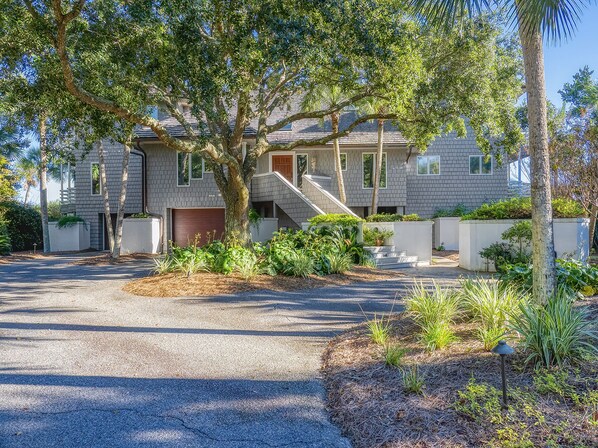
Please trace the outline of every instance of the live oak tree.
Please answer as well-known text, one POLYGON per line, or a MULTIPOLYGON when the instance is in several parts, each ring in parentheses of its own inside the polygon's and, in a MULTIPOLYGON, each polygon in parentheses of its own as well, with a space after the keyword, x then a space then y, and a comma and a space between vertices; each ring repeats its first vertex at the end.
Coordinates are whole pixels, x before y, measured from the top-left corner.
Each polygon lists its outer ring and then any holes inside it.
POLYGON ((125 122, 149 127, 163 144, 174 151, 201 153, 211 169, 225 204, 225 238, 246 244, 249 240, 248 218, 250 182, 256 171, 256 159, 270 151, 322 145, 346 135, 360 124, 373 119, 392 119, 412 145, 423 150, 436 136, 452 131, 463 137, 467 117, 483 150, 511 149, 521 137, 512 110, 521 85, 519 50, 509 39, 504 39, 499 26, 490 17, 473 20, 446 36, 427 24, 406 16, 400 3, 389 1, 358 1, 351 2, 250 0, 236 1, 173 0, 168 2, 128 1, 40 1, 0 0, 9 3, 10 23, 44 39, 55 55, 56 68, 61 71, 65 89, 78 100, 125 122), (342 129, 321 138, 280 143, 270 142, 271 134, 298 120, 326 118, 360 101, 377 96, 389 104, 387 113, 362 114, 342 129), (322 86, 336 85, 351 95, 333 105, 298 111, 292 107, 306 94, 322 86), (173 116, 184 130, 185 138, 178 138, 146 112, 149 105, 156 105, 173 116), (181 100, 189 101, 191 118, 177 107, 181 100), (249 130, 253 142, 244 153, 242 140, 249 130))

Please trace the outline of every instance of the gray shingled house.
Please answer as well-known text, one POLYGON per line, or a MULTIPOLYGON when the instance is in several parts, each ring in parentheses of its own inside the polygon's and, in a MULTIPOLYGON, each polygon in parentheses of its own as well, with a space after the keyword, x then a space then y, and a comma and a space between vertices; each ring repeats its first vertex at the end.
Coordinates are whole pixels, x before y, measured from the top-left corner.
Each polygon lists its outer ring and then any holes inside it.
MULTIPOLYGON (((252 206, 264 217, 277 217, 279 227, 299 228, 309 218, 321 213, 352 213, 366 217, 370 208, 373 184, 373 170, 377 140, 376 123, 363 123, 348 136, 340 139, 342 164, 347 200, 346 206, 338 201, 338 191, 331 144, 263 155, 258 161, 258 168, 251 187, 252 206)), ((453 135, 437 138, 423 155, 409 148, 408 142, 388 123, 385 130, 383 170, 379 198, 379 212, 400 213, 416 213, 423 217, 430 217, 439 208, 449 208, 461 203, 472 208, 486 202, 508 197, 509 192, 508 163, 500 167, 494 159, 487 162, 477 146, 472 131, 463 140, 453 135)), ((135 147, 131 154, 126 214, 145 212, 161 217, 163 248, 170 240, 185 244, 195 233, 224 229, 224 204, 213 178, 200 156, 178 153, 165 147, 149 129, 138 129, 135 147)), ((71 167, 62 191, 62 212, 78 214, 89 224, 92 248, 104 249, 108 243, 105 235, 97 153, 91 152, 71 167)), ((315 138, 330 134, 330 123, 321 124, 318 120, 302 120, 269 136, 271 143, 315 138)), ((106 142, 108 189, 115 212, 119 188, 122 151, 117 144, 106 142)), ((184 136, 183 128, 171 117, 161 117, 163 123, 173 135, 184 136)), ((251 146, 255 141, 253 129, 247 128, 244 143, 251 146)), ((351 120, 348 111, 341 120, 341 129, 351 120)))

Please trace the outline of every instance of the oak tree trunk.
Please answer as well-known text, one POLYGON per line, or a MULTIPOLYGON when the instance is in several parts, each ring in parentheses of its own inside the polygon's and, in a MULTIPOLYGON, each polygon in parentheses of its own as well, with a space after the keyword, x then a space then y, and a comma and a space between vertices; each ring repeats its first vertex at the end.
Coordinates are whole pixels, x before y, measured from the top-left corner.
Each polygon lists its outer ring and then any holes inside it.
POLYGON ((378 120, 377 125, 377 137, 378 135, 377 148, 376 161, 374 179, 373 191, 372 195, 371 214, 377 214, 379 189, 381 176, 383 157, 383 149, 384 127, 384 120, 378 120))
MULTIPOLYGON (((339 140, 334 138, 333 142, 333 146, 335 165, 339 195, 339 201, 346 205, 346 196, 341 161, 339 140)), ((340 114, 335 112, 331 117, 331 122, 333 135, 339 133, 339 128, 340 114)))
POLYGON ((103 199, 104 207, 104 212, 106 231, 108 238, 110 251, 113 253, 115 245, 113 228, 112 224, 108 188, 105 160, 105 156, 103 142, 100 140, 98 144, 99 165, 100 177, 100 188, 103 199))
POLYGON ((119 259, 122 241, 122 235, 124 215, 128 180, 128 172, 131 149, 128 142, 123 145, 123 158, 122 162, 121 185, 118 206, 116 225, 114 240, 114 245, 112 249, 111 256, 114 259, 119 259))
POLYGON ((529 129, 529 147, 531 166, 532 239, 533 285, 533 296, 536 301, 543 303, 556 291, 556 277, 551 192, 550 166, 549 159, 546 97, 544 71, 542 34, 540 30, 530 30, 520 24, 519 29, 520 40, 522 45, 527 96, 529 129))
POLYGON ((590 207, 589 240, 589 247, 590 251, 593 248, 594 244, 596 224, 598 216, 598 205, 594 204, 590 207))
POLYGON ((45 114, 41 114, 39 125, 40 147, 40 206, 42 225, 43 251, 46 253, 51 251, 49 235, 48 214, 47 183, 47 163, 48 159, 47 136, 46 119, 45 114))
POLYGON ((240 245, 248 248, 251 244, 251 239, 249 221, 249 200, 250 196, 249 183, 244 181, 243 176, 229 167, 227 179, 224 183, 219 182, 219 186, 225 205, 225 226, 224 243, 227 245, 240 245))

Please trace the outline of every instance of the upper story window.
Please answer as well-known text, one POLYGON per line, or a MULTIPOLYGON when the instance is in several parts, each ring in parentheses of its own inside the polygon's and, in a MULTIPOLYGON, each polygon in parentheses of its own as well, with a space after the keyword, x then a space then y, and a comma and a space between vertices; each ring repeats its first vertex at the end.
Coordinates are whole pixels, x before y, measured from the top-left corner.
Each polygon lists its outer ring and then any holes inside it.
POLYGON ((490 175, 493 173, 493 169, 492 156, 484 155, 469 155, 469 171, 470 175, 490 175))
POLYGON ((346 153, 342 153, 340 154, 341 166, 341 170, 343 171, 347 171, 347 155, 346 153))
POLYGON ((278 130, 282 131, 291 131, 292 129, 292 122, 287 124, 278 130))
POLYGON ((91 195, 101 195, 101 181, 99 163, 91 163, 91 195))
MULTIPOLYGON (((373 188, 374 182, 375 171, 376 163, 376 153, 362 153, 362 172, 363 182, 362 187, 366 189, 373 188)), ((379 188, 386 188, 387 184, 387 154, 383 153, 382 163, 382 167, 380 175, 379 188)))
POLYGON ((177 152, 177 186, 189 186, 192 179, 202 179, 204 170, 204 161, 200 154, 196 153, 189 153, 177 152))
POLYGON ((417 175, 440 175, 440 156, 417 156, 417 175))

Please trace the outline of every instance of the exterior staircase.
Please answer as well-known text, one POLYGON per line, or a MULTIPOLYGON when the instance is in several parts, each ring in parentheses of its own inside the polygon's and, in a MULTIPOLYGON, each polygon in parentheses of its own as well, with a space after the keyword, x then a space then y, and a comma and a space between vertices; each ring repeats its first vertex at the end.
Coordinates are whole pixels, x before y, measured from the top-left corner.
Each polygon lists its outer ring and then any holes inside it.
POLYGON ((375 261, 378 268, 389 270, 405 268, 416 267, 418 264, 418 256, 410 256, 404 251, 399 251, 393 246, 368 246, 363 248, 370 253, 375 261))

